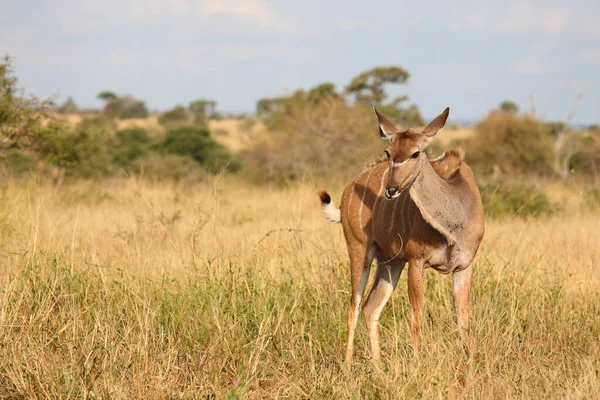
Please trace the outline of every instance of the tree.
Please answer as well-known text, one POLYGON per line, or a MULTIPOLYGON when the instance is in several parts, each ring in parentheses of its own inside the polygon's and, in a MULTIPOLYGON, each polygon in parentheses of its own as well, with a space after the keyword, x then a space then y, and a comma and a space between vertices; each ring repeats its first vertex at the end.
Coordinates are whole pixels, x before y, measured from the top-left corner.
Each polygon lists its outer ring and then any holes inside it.
POLYGON ((231 170, 239 168, 237 163, 231 162, 231 158, 228 150, 210 137, 210 133, 207 128, 194 126, 183 126, 168 130, 161 145, 163 150, 168 153, 189 156, 204 167, 211 172, 217 172, 221 169, 227 167, 231 170))
POLYGON ((57 109, 58 112, 64 114, 74 114, 80 111, 79 110, 79 109, 72 97, 68 97, 66 101, 57 109))
POLYGON ((203 99, 200 99, 190 102, 189 107, 190 112, 194 115, 195 123, 198 124, 205 124, 206 120, 212 117, 216 114, 216 109, 217 105, 216 101, 212 100, 203 99))
POLYGON ((346 88, 346 93, 354 96, 356 101, 360 103, 376 106, 383 104, 387 96, 383 87, 387 84, 402 84, 406 82, 410 76, 408 72, 400 67, 391 66, 389 67, 376 67, 360 74, 351 81, 346 88))
POLYGON ((275 97, 271 98, 262 98, 257 101, 256 106, 256 116, 265 116, 271 114, 276 111, 281 110, 283 106, 288 99, 287 97, 275 97))
POLYGON ((339 98, 339 94, 337 92, 333 83, 329 82, 326 82, 321 84, 314 87, 308 91, 307 98, 309 102, 315 103, 319 103, 323 100, 329 98, 339 98))
POLYGON ((26 151, 33 151, 37 144, 40 131, 53 129, 55 125, 51 113, 52 102, 48 100, 42 101, 34 97, 26 98, 21 95, 17 85, 18 80, 14 74, 13 62, 10 57, 6 55, 0 64, 0 150, 16 149, 26 151), (47 121, 44 127, 43 121, 47 121))
POLYGON ((116 117, 124 119, 133 118, 146 118, 149 114, 145 102, 138 100, 131 96, 118 96, 111 92, 105 91, 100 93, 97 97, 106 101, 103 113, 109 117, 116 117))
POLYGON ((174 124, 187 122, 188 118, 188 110, 184 107, 178 104, 176 107, 160 115, 159 119, 159 123, 163 125, 174 124))
POLYGON ((116 99, 118 97, 117 96, 114 92, 110 91, 102 91, 97 95, 97 99, 104 100, 102 101, 108 102, 116 99))
POLYGON ((504 101, 500 103, 500 109, 505 112, 512 113, 518 113, 519 109, 519 106, 515 103, 511 101, 504 101))
POLYGON ((388 95, 385 91, 385 85, 390 84, 402 84, 407 82, 410 76, 408 72, 400 67, 394 66, 388 67, 376 67, 370 70, 363 72, 354 78, 346 88, 346 93, 354 96, 356 102, 377 107, 387 115, 404 125, 413 126, 423 125, 424 121, 417 106, 413 104, 407 108, 403 108, 402 104, 408 101, 408 96, 400 96, 395 98, 389 102, 385 103, 388 95))

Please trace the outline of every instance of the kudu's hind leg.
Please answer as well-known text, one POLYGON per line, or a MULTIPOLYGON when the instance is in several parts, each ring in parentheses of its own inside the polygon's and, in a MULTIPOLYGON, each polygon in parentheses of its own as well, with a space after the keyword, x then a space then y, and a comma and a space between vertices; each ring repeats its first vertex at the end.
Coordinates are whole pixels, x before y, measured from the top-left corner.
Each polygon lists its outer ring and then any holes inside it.
POLYGON ((374 257, 374 253, 373 248, 364 246, 358 249, 358 245, 352 248, 349 252, 350 258, 351 278, 352 292, 349 304, 347 317, 348 331, 348 336, 345 363, 349 371, 352 365, 353 347, 354 337, 360 309, 360 305, 369 276, 370 266, 374 257))
POLYGON ((418 355, 418 345, 420 332, 422 324, 422 313, 424 301, 424 269, 421 263, 420 263, 413 260, 409 261, 408 276, 408 292, 411 311, 411 327, 414 353, 418 355))
POLYGON ((461 271, 453 273, 453 294, 459 332, 464 343, 468 345, 469 339, 469 331, 470 327, 469 318, 469 298, 472 273, 472 263, 467 268, 461 271))
POLYGON ((371 290, 363 308, 369 334, 372 352, 373 361, 380 361, 380 355, 379 332, 378 322, 382 311, 394 290, 396 286, 405 263, 403 262, 392 262, 388 264, 378 264, 375 279, 371 290))

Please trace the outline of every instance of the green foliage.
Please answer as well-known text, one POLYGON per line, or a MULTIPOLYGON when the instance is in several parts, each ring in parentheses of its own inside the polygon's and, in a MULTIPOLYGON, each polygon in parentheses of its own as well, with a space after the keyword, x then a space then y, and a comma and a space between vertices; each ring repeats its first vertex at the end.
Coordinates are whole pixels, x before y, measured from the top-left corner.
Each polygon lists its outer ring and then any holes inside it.
POLYGON ((400 67, 391 66, 389 67, 377 67, 360 74, 351 81, 346 88, 346 93, 354 96, 356 102, 377 107, 389 117, 406 126, 419 126, 425 124, 417 105, 412 105, 407 108, 400 106, 408 100, 408 96, 399 96, 385 104, 388 95, 385 91, 385 85, 390 84, 402 84, 407 82, 410 76, 408 72, 400 67))
POLYGON ((216 172, 223 168, 227 167, 231 170, 237 170, 240 166, 231 160, 229 152, 226 148, 211 138, 207 128, 195 126, 184 126, 168 130, 160 146, 163 151, 167 153, 189 156, 209 171, 216 172))
POLYGON ((160 115, 159 120, 158 118, 160 124, 165 126, 169 126, 188 122, 188 112, 186 108, 178 104, 176 107, 160 115))
POLYGON ((113 100, 117 99, 117 95, 114 92, 110 91, 102 91, 97 95, 97 99, 109 102, 113 100))
POLYGON ((112 162, 118 166, 127 168, 137 159, 148 155, 150 143, 151 140, 144 128, 131 128, 123 130, 117 132, 113 147, 112 162))
POLYGON ((116 131, 117 125, 113 119, 101 114, 97 114, 99 115, 95 115, 84 117, 80 123, 76 125, 75 129, 78 130, 95 131, 102 132, 108 135, 116 131))
POLYGON ((189 107, 190 112, 194 115, 194 120, 195 124, 202 125, 206 124, 207 119, 212 118, 216 116, 216 111, 217 103, 213 100, 199 99, 194 101, 190 102, 189 107))
POLYGON ((566 139, 565 150, 567 166, 572 176, 580 177, 593 182, 598 182, 600 175, 600 132, 588 131, 590 132, 571 132, 566 139))
MULTIPOLYGON (((0 398, 79 397, 92 393, 94 397, 153 398, 275 398, 283 392, 293 398, 382 398, 405 399, 446 397, 458 378, 469 379, 470 384, 459 387, 461 397, 476 398, 487 392, 491 398, 576 398, 598 393, 597 339, 600 334, 600 295, 596 289, 569 290, 567 280, 548 269, 545 281, 528 283, 530 271, 545 268, 538 264, 529 269, 516 268, 512 260, 497 266, 481 261, 475 265, 471 298, 471 357, 467 357, 457 335, 448 277, 427 272, 427 311, 418 361, 411 350, 407 291, 398 288, 380 317, 383 367, 375 372, 369 358, 367 333, 362 323, 357 329, 353 371, 349 374, 343 368, 348 283, 345 256, 329 251, 325 257, 322 250, 304 268, 311 273, 299 273, 283 266, 276 273, 265 267, 262 257, 248 266, 221 256, 198 260, 199 269, 189 265, 190 272, 182 276, 172 274, 132 276, 126 265, 98 265, 90 255, 90 267, 75 268, 64 256, 51 254, 28 261, 14 256, 20 264, 6 279, 0 329, 0 342, 17 345, 0 352, 0 398)), ((290 255, 305 263, 295 252, 290 255)), ((174 252, 175 261, 183 256, 174 252)), ((282 247, 293 246, 295 239, 282 247)))
POLYGON ((499 107, 501 111, 507 112, 510 113, 518 113, 519 109, 518 105, 514 102, 510 101, 504 101, 502 102, 501 102, 499 107))
POLYGON ((557 211, 557 206, 552 204, 545 192, 534 185, 515 181, 501 180, 492 180, 492 181, 480 179, 478 182, 486 217, 491 218, 514 217, 540 217, 547 216, 557 211))
POLYGON ((106 101, 106 103, 103 111, 106 116, 113 118, 129 119, 132 118, 144 118, 148 117, 149 113, 146 107, 145 102, 138 100, 131 96, 117 96, 112 92, 101 92, 97 97, 106 101))
POLYGON ((262 98, 257 101, 256 106, 256 115, 260 117, 270 115, 277 111, 280 111, 283 107, 286 101, 287 101, 287 97, 274 97, 272 98, 262 98))
POLYGON ((548 176, 553 175, 553 141, 544 124, 537 120, 533 116, 510 113, 499 111, 492 111, 488 116, 478 123, 475 134, 465 142, 467 153, 467 162, 478 172, 486 174, 498 172, 511 175, 522 174, 541 176, 548 176))
POLYGON ((105 133, 96 131, 80 129, 73 132, 66 130, 49 128, 40 131, 38 137, 37 150, 39 154, 44 156, 45 160, 51 164, 67 171, 69 175, 87 178, 100 177, 108 174, 110 171, 108 148, 105 133))
POLYGON ((375 105, 381 105, 387 97, 384 88, 385 85, 390 83, 401 84, 405 83, 409 78, 410 74, 405 70, 399 67, 393 66, 388 67, 377 67, 367 71, 363 72, 354 78, 346 87, 346 93, 354 95, 356 101, 364 104, 375 105))
POLYGON ((41 101, 34 97, 28 98, 24 98, 17 86, 17 79, 14 74, 14 70, 11 57, 6 56, 0 64, 0 151, 12 149, 33 150, 36 143, 38 132, 44 128, 44 121, 52 118, 51 111, 52 103, 49 101, 41 101))
POLYGON ((35 159, 27 155, 19 149, 16 148, 12 148, 7 150, 0 152, 0 164, 5 171, 6 169, 9 173, 17 175, 17 176, 28 172, 37 170, 37 163, 35 159))
POLYGON ((334 98, 338 98, 340 97, 335 88, 335 84, 328 82, 316 86, 310 89, 307 94, 307 101, 317 104, 327 99, 334 98))

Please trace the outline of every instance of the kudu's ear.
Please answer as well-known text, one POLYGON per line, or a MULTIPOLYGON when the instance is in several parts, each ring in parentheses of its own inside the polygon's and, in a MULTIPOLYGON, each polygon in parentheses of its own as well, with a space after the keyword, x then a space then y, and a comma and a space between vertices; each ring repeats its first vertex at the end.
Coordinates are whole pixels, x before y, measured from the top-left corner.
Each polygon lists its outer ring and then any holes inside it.
POLYGON ((422 149, 425 148, 428 144, 443 127, 444 127, 448 117, 450 110, 448 106, 444 111, 430 122, 422 131, 423 139, 421 146, 422 149))
POLYGON ((395 125, 384 116, 377 111, 375 107, 372 107, 378 119, 380 136, 386 140, 391 140, 394 133, 398 130, 395 125))

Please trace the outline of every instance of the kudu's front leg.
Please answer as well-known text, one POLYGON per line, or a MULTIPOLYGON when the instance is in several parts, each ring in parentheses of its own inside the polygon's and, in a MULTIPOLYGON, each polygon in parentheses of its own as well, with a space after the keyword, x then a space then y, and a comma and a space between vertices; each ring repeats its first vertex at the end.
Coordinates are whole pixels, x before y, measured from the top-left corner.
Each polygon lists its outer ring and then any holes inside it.
POLYGON ((374 257, 373 252, 369 249, 360 247, 358 246, 351 247, 349 251, 350 257, 351 279, 352 291, 347 314, 348 334, 345 363, 348 370, 351 370, 352 364, 354 337, 359 315, 361 302, 369 276, 370 267, 374 257))
POLYGON ((422 315, 424 300, 424 269, 422 263, 415 260, 409 260, 408 277, 408 292, 411 310, 411 326, 413 343, 413 347, 415 355, 418 354, 418 348, 419 336, 422 324, 422 315))
POLYGON ((469 315, 469 300, 472 272, 472 263, 467 268, 461 271, 453 273, 453 294, 459 332, 462 340, 468 347, 469 343, 469 332, 470 328, 469 315))
POLYGON ((386 264, 378 264, 375 278, 373 286, 365 303, 363 310, 365 316, 371 344, 373 361, 380 361, 380 355, 379 332, 378 322, 382 311, 393 292, 396 286, 401 273, 404 266, 404 262, 394 262, 386 264))

